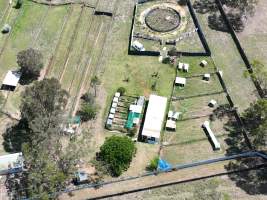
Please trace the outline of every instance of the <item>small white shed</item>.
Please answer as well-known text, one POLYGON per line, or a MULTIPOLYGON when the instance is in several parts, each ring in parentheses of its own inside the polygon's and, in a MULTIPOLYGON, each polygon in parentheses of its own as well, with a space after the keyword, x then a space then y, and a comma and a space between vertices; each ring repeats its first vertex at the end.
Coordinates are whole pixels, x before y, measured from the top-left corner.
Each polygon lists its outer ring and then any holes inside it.
POLYGON ((9 90, 14 91, 21 77, 21 73, 17 71, 8 71, 8 72, 5 77, 2 83, 1 89, 4 90, 9 90))
POLYGON ((211 75, 209 74, 204 74, 203 79, 203 80, 208 81, 210 80, 211 75))
POLYGON ((176 77, 175 81, 175 85, 184 87, 186 83, 186 78, 180 77, 176 77))
POLYGON ((200 64, 200 66, 204 67, 207 66, 208 62, 206 60, 202 60, 200 64))

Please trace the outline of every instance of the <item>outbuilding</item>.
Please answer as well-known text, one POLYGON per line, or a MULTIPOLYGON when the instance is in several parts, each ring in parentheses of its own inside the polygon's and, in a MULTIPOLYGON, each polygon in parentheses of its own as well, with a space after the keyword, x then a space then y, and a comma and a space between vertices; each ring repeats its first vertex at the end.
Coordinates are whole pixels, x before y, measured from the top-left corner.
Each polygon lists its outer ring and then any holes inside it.
POLYGON ((23 164, 24 160, 21 152, 19 153, 10 154, 6 155, 0 156, 0 175, 10 174, 20 172, 23 170, 23 164))
POLYGON ((176 129, 176 122, 172 120, 167 120, 166 125, 166 130, 175 131, 176 129))
POLYGON ((176 77, 175 81, 175 85, 179 86, 184 87, 186 83, 186 78, 180 77, 176 77))
POLYGON ((203 80, 208 81, 209 81, 211 76, 209 75, 211 74, 205 74, 204 73, 203 80))
POLYGON ((200 64, 200 66, 204 67, 207 66, 208 62, 206 60, 202 60, 200 64))
POLYGON ((167 99, 168 98, 155 95, 150 95, 144 124, 141 136, 143 140, 149 143, 158 143, 160 139, 160 135, 165 114, 167 103, 167 99))
POLYGON ((21 73, 17 71, 8 71, 8 72, 5 77, 2 83, 1 90, 9 90, 14 91, 21 77, 21 73))

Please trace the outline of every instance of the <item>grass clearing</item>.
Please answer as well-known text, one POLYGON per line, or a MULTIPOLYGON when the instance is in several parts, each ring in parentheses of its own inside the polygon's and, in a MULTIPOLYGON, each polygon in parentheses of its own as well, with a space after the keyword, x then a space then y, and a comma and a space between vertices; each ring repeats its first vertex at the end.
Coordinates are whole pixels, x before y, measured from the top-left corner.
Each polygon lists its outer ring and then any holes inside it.
POLYGON ((163 148, 162 158, 174 165, 177 164, 189 163, 204 160, 210 159, 225 155, 228 146, 225 140, 228 136, 229 132, 224 129, 224 124, 228 119, 221 120, 217 119, 215 121, 211 121, 210 124, 212 130, 214 134, 221 146, 221 149, 217 151, 213 151, 212 146, 201 126, 207 119, 209 122, 209 116, 196 119, 190 119, 183 121, 177 121, 177 127, 176 132, 171 132, 165 131, 164 138, 163 137, 164 144, 168 144, 163 148))
POLYGON ((230 94, 236 106, 238 107, 239 111, 242 111, 248 107, 250 103, 256 100, 257 96, 256 88, 251 80, 244 77, 244 72, 246 69, 245 65, 229 33, 222 32, 213 30, 208 26, 208 14, 202 14, 196 13, 198 19, 203 31, 211 50, 213 58, 218 68, 223 71, 223 78, 225 81, 228 88, 230 94), (247 97, 245 98, 239 98, 241 97, 247 97))

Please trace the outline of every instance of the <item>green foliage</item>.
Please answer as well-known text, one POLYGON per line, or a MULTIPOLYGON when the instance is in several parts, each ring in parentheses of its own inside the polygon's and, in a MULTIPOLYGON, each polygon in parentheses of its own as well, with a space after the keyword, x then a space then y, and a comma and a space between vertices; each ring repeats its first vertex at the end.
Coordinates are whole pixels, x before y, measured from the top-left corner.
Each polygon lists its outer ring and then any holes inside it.
POLYGON ((167 56, 163 58, 162 63, 166 64, 170 64, 171 60, 169 56, 167 56))
POLYGON ((117 93, 118 92, 122 95, 124 95, 126 93, 126 89, 124 87, 120 87, 117 89, 117 93))
POLYGON ((246 128, 249 132, 249 136, 252 140, 252 142, 255 146, 257 148, 266 148, 267 140, 267 100, 265 99, 261 99, 254 103, 247 109, 245 111, 243 114, 243 118, 245 125, 246 128))
POLYGON ((149 165, 147 166, 147 170, 151 171, 155 171, 157 169, 159 160, 159 156, 157 156, 151 160, 149 165))
POLYGON ((117 136, 114 136, 107 138, 102 146, 101 146, 99 155, 101 160, 105 162, 107 164, 110 171, 112 175, 117 176, 121 175, 123 171, 127 169, 129 166, 136 151, 135 145, 133 141, 129 138, 125 136, 123 137, 117 136))
POLYGON ((42 64, 43 57, 40 51, 30 48, 26 50, 24 50, 19 52, 17 56, 17 62, 20 68, 21 73, 22 71, 22 75, 21 79, 26 83, 28 83, 38 78, 40 74, 40 72, 43 67, 43 62, 42 64))
POLYGON ((133 137, 136 135, 138 129, 136 128, 138 127, 134 127, 128 130, 128 136, 133 137))
POLYGON ((95 97, 89 92, 88 92, 84 94, 81 99, 85 102, 90 104, 94 104, 95 102, 95 97))
POLYGON ((97 94, 97 88, 96 88, 98 84, 99 86, 101 82, 99 78, 98 79, 98 75, 97 77, 96 75, 92 77, 91 81, 91 85, 94 89, 95 93, 95 98, 97 94))
POLYGON ((22 95, 21 105, 20 107, 22 119, 23 118, 30 122, 37 118, 42 121, 48 118, 54 119, 61 115, 67 103, 69 94, 65 90, 61 89, 61 86, 58 80, 54 78, 49 79, 45 79, 42 81, 36 82, 30 87, 26 88, 22 95))
POLYGON ((23 0, 17 0, 15 7, 16 9, 20 9, 23 3, 23 0))
POLYGON ((71 141, 63 146, 61 142, 61 133, 62 125, 66 119, 63 116, 65 107, 68 100, 68 93, 62 89, 57 79, 52 78, 36 82, 30 87, 26 88, 22 95, 21 106, 21 114, 22 118, 18 125, 14 126, 8 139, 5 136, 6 146, 10 148, 16 146, 18 150, 22 151, 25 159, 25 167, 27 170, 23 173, 20 182, 26 184, 19 187, 28 188, 27 190, 28 198, 37 195, 42 199, 50 199, 49 194, 57 192, 66 186, 67 181, 73 174, 79 153, 78 147, 71 141))
POLYGON ((97 107, 93 104, 87 103, 83 103, 80 110, 79 109, 78 114, 81 118, 81 120, 85 122, 85 121, 89 121, 90 120, 95 119, 97 112, 97 107))

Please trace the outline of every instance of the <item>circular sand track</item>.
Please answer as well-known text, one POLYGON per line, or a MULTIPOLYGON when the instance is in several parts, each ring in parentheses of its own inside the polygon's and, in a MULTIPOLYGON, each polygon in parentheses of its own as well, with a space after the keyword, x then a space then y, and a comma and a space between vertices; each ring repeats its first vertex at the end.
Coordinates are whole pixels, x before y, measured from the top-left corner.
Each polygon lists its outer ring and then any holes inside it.
POLYGON ((178 28, 181 20, 180 15, 177 11, 172 8, 162 8, 158 7, 153 9, 148 12, 145 18, 145 22, 148 27, 152 30, 154 31, 163 33, 172 31, 178 28))

